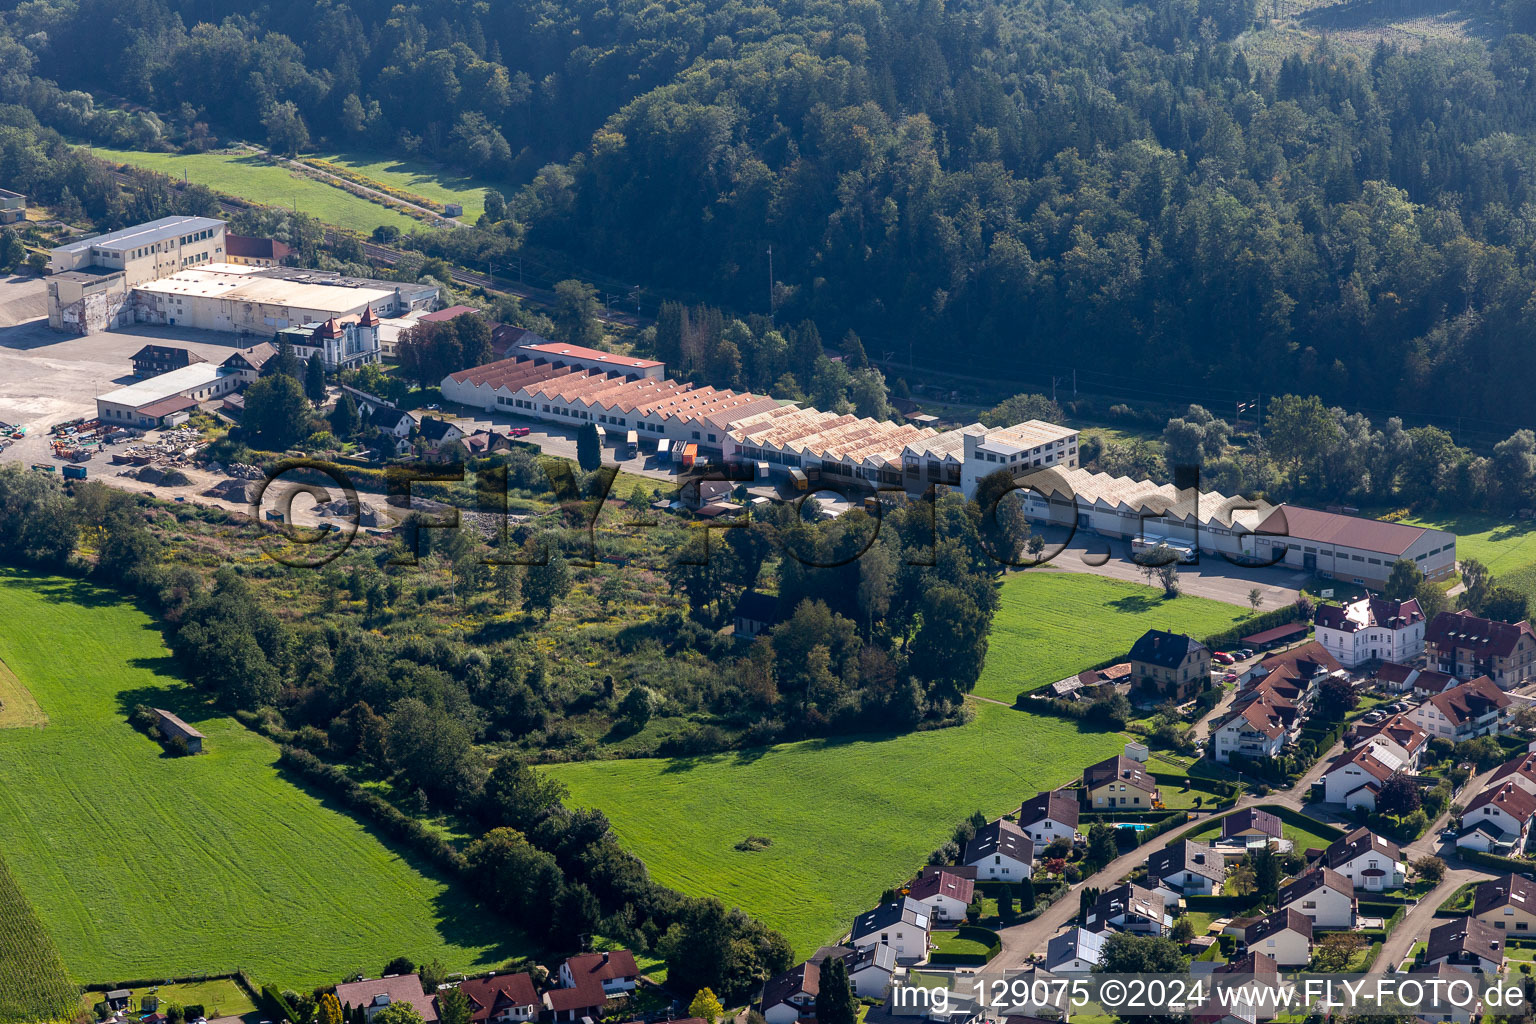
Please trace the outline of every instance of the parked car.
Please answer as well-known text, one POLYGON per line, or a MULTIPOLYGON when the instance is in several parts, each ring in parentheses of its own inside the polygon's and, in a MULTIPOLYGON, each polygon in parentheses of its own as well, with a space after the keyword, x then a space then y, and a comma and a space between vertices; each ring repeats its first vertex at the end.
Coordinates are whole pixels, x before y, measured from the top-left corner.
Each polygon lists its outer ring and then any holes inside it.
POLYGON ((1228 672, 1223 675, 1222 680, 1225 683, 1236 683, 1239 679, 1238 673, 1228 672))
POLYGON ((1236 656, 1241 660, 1246 660, 1253 657, 1255 652, 1250 649, 1245 648, 1235 652, 1236 656))
POLYGON ((438 412, 436 411, 441 411, 441 405, 434 403, 426 406, 427 411, 438 412))
POLYGON ((1229 652, 1216 652, 1213 656, 1213 660, 1222 665, 1230 665, 1234 663, 1236 659, 1229 652))

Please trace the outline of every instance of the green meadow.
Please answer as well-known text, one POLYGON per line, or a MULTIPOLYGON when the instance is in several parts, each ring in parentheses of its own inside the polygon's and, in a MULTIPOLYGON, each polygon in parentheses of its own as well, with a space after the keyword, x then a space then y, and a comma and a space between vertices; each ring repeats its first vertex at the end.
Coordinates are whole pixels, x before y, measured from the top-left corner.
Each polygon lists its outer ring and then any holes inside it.
POLYGON ((473 224, 484 213, 484 189, 496 188, 506 194, 508 186, 495 184, 458 173, 427 162, 375 153, 346 152, 310 154, 306 155, 359 173, 376 182, 396 188, 442 203, 457 202, 464 207, 463 221, 473 224))
POLYGON ((129 164, 201 184, 217 192, 271 206, 299 210, 332 225, 368 234, 379 225, 391 225, 406 233, 421 224, 410 217, 284 167, 273 165, 253 154, 243 152, 182 154, 121 150, 93 147, 92 153, 107 161, 129 164))
POLYGON ((439 959, 451 970, 487 969, 526 951, 517 933, 447 880, 423 872, 359 821, 278 773, 277 746, 209 707, 172 674, 171 660, 151 617, 117 595, 76 580, 0 570, 0 657, 49 717, 45 728, 0 729, 0 826, 6 865, 60 951, 72 981, 83 986, 140 977, 175 977, 245 968, 260 981, 299 988, 337 980, 354 971, 376 972, 396 954, 421 962, 439 959), (205 755, 174 759, 127 723, 127 712, 140 703, 173 710, 207 735, 205 755))
POLYGON ((1156 628, 1187 633, 1199 639, 1223 630, 1249 617, 1248 609, 1185 594, 1167 601, 1159 589, 1087 574, 1027 571, 1010 575, 1002 586, 1000 605, 993 618, 986 663, 974 692, 979 696, 1012 703, 1020 692, 1042 687, 1125 652, 1146 630, 1156 628))

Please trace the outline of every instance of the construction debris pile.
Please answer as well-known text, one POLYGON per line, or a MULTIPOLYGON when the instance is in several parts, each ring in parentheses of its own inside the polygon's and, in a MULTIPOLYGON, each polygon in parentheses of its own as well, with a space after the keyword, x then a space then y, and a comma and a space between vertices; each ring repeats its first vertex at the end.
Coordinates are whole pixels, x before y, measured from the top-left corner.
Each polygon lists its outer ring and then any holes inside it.
POLYGON ((197 453, 206 445, 196 428, 183 427, 162 432, 155 441, 133 444, 114 451, 111 459, 112 463, 142 466, 153 464, 158 465, 190 466, 197 453))

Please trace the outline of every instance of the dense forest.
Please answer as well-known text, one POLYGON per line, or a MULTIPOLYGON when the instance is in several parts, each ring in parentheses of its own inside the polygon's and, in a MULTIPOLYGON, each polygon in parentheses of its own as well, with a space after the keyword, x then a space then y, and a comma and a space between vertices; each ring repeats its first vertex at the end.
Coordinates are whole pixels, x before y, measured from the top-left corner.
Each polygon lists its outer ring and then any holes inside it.
POLYGON ((1246 0, 793 1, 777 5, 516 0, 489 5, 450 0, 403 6, 371 0, 239 5, 209 0, 53 0, 4 5, 0 102, 24 105, 63 133, 160 148, 251 138, 293 149, 311 141, 442 159, 506 184, 506 215, 487 227, 507 244, 538 244, 608 274, 745 313, 768 311, 767 247, 773 246, 775 312, 835 337, 856 328, 872 353, 889 350, 978 374, 1090 365, 1124 374, 1318 394, 1328 403, 1522 422, 1522 392, 1536 384, 1531 125, 1536 102, 1536 46, 1525 4, 1480 7, 1496 38, 1358 55, 1326 43, 1267 67, 1252 66, 1233 40, 1259 16, 1246 0))

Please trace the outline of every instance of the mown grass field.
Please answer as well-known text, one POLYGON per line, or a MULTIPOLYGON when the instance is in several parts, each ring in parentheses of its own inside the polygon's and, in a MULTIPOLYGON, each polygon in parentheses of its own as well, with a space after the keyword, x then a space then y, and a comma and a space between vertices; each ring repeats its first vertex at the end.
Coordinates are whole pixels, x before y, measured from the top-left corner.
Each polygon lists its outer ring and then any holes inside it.
POLYGON ((508 191, 507 185, 500 186, 424 162, 393 157, 387 154, 357 152, 308 154, 304 156, 327 161, 360 173, 377 182, 401 189, 441 203, 454 202, 461 203, 464 209, 463 221, 473 224, 484 212, 484 189, 497 188, 504 193, 508 191))
POLYGON ((38 727, 46 725, 47 718, 29 691, 4 663, 0 661, 0 729, 38 727))
POLYGON ((1536 522, 1488 514, 1469 513, 1443 518, 1409 518, 1401 520, 1407 524, 1448 530, 1457 535, 1457 560, 1471 558, 1480 561, 1492 572, 1498 584, 1511 587, 1526 594, 1536 603, 1536 522))
POLYGON ((1072 723, 979 702, 970 725, 878 740, 856 739, 805 741, 746 752, 691 759, 651 759, 574 763, 547 769, 570 787, 573 804, 602 808, 625 846, 643 859, 656 879, 689 895, 709 895, 745 909, 784 932, 802 957, 842 934, 885 888, 908 880, 951 835, 954 825, 978 808, 991 817, 1016 809, 1024 796, 1071 781, 1085 766, 1124 748, 1119 734, 1082 732, 1072 723), (749 835, 768 837, 773 845, 752 854, 733 847, 749 835))
POLYGON ((405 233, 421 223, 403 214, 351 194, 342 189, 307 178, 285 168, 269 164, 252 154, 236 153, 173 154, 92 147, 95 155, 105 160, 142 167, 180 179, 184 173, 189 180, 230 195, 268 205, 299 210, 332 225, 366 233, 381 225, 393 225, 405 233))
POLYGON ((1200 639, 1248 618, 1248 609, 1187 595, 1164 601, 1161 590, 1093 575, 1035 571, 1010 575, 1002 585, 1001 600, 993 619, 987 659, 975 691, 976 695, 1012 703, 1020 692, 1044 686, 1124 652, 1148 629, 1159 628, 1188 633, 1200 639))
POLYGON ((115 595, 79 581, 0 570, 0 657, 29 688, 51 720, 46 728, 0 730, 0 826, 5 860, 25 897, 51 934, 74 981, 86 985, 130 978, 185 976, 244 967, 259 980, 300 989, 362 970, 375 973, 394 955, 441 961, 454 971, 490 967, 524 951, 517 934, 447 881, 423 874, 358 821, 280 776, 275 745, 199 703, 194 692, 170 675, 170 659, 150 616, 115 595), (139 702, 172 709, 206 733, 207 755, 174 759, 126 723, 125 713, 139 702))

